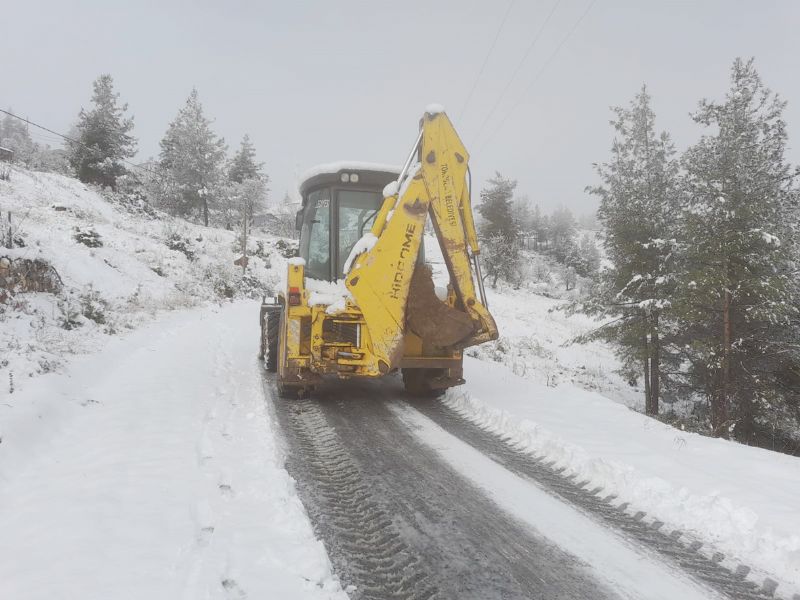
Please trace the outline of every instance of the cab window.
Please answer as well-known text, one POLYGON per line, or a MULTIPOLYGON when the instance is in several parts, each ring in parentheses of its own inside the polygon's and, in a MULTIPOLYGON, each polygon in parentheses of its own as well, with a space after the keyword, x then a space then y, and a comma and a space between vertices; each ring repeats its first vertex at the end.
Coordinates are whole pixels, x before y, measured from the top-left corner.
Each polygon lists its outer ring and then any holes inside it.
POLYGON ((301 254, 306 260, 306 275, 314 279, 330 280, 330 219, 331 209, 330 192, 327 188, 310 192, 306 202, 301 233, 301 254))

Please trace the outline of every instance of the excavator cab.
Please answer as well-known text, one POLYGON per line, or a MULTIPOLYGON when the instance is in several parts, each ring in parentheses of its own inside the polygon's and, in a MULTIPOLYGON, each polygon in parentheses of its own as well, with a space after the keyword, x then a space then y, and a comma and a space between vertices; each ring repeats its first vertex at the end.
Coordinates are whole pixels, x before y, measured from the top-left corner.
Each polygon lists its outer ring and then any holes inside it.
MULTIPOLYGON (((302 197, 302 206, 296 216, 296 225, 300 235, 299 255, 305 262, 305 276, 315 280, 332 282, 343 279, 345 262, 355 244, 371 229, 384 200, 383 193, 385 186, 398 178, 400 170, 384 165, 333 163, 314 168, 304 177, 299 190, 302 197)), ((424 262, 424 250, 420 251, 417 261, 424 262)))
POLYGON ((435 395, 448 388, 463 383, 463 349, 498 337, 498 331, 487 307, 478 258, 479 248, 473 220, 468 180, 469 157, 446 114, 433 104, 421 119, 419 135, 402 169, 357 163, 324 165, 309 172, 299 186, 303 204, 296 221, 300 234, 300 256, 288 261, 285 286, 271 303, 265 300, 261 309, 261 350, 268 371, 277 372, 277 392, 286 398, 307 394, 327 376, 342 379, 385 376, 401 371, 406 390, 415 395, 435 395), (424 234, 429 221, 438 240, 449 278, 446 290, 436 291, 430 269, 424 263, 424 234))

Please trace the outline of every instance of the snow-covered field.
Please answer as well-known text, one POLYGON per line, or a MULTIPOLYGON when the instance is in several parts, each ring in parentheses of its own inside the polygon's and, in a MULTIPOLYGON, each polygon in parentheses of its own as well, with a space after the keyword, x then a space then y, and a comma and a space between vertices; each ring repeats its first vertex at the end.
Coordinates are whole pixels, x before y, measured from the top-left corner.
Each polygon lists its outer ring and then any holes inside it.
POLYGON ((286 598, 347 598, 331 571, 323 545, 316 540, 285 469, 272 418, 264 401, 254 336, 241 334, 257 326, 258 302, 241 301, 224 306, 199 308, 172 313, 124 337, 108 340, 102 352, 76 358, 65 373, 42 375, 0 404, 0 482, 0 598, 50 600, 54 598, 113 599, 286 598))

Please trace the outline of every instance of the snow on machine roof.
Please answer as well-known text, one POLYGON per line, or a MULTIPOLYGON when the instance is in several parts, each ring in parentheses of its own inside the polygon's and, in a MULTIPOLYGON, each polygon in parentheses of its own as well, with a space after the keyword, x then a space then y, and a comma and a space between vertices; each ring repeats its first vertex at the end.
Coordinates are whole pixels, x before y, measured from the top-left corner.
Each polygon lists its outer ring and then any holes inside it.
POLYGON ((307 170, 300 178, 298 186, 301 196, 307 191, 322 184, 335 183, 358 183, 369 187, 376 186, 382 188, 388 182, 397 178, 401 170, 398 166, 376 163, 353 161, 340 161, 317 165, 307 170), (347 179, 343 179, 345 175, 347 179))

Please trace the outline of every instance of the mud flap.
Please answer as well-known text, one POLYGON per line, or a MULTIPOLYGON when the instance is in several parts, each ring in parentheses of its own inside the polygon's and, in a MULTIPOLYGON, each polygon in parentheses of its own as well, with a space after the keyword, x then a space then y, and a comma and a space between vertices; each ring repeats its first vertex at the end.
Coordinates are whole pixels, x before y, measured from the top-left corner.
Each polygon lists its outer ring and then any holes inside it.
POLYGON ((428 265, 417 264, 410 283, 406 316, 408 327, 427 344, 444 348, 454 345, 472 334, 474 330, 474 324, 466 313, 450 306, 438 298, 435 292, 431 269, 428 265))

